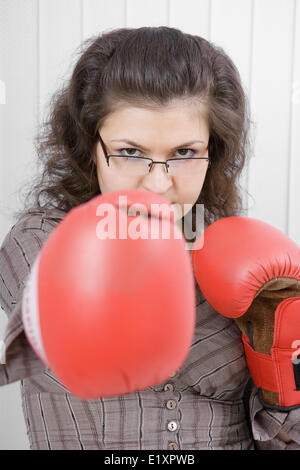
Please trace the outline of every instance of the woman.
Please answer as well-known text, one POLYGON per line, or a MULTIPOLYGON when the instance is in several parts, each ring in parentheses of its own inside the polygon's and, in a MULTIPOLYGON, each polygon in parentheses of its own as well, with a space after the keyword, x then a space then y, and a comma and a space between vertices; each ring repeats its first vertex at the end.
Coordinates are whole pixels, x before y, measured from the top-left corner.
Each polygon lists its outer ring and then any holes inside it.
POLYGON ((185 205, 203 204, 205 226, 222 217, 241 214, 243 210, 238 180, 247 158, 249 123, 247 102, 238 71, 224 51, 200 37, 186 34, 177 29, 166 27, 145 27, 137 29, 118 29, 90 39, 76 65, 70 80, 54 97, 50 115, 38 140, 38 151, 43 167, 42 177, 35 182, 28 194, 28 200, 2 245, 0 253, 1 269, 0 297, 1 305, 9 317, 6 335, 6 364, 0 366, 0 384, 21 380, 22 401, 31 449, 242 449, 267 448, 272 449, 299 448, 298 409, 289 413, 265 410, 257 397, 257 390, 251 386, 239 330, 233 320, 220 316, 208 303, 195 283, 197 298, 197 319, 194 339, 188 358, 178 372, 166 382, 136 393, 110 398, 83 401, 70 394, 36 356, 25 338, 21 318, 21 300, 24 283, 34 260, 49 234, 72 208, 88 201, 98 194, 120 189, 145 189, 160 195, 184 211, 185 205), (128 171, 128 165, 116 166, 107 164, 106 155, 122 156, 127 159, 152 158, 154 165, 138 173, 128 171), (168 173, 165 165, 155 163, 199 157, 197 172, 187 172, 186 162, 182 164, 180 172, 168 173))

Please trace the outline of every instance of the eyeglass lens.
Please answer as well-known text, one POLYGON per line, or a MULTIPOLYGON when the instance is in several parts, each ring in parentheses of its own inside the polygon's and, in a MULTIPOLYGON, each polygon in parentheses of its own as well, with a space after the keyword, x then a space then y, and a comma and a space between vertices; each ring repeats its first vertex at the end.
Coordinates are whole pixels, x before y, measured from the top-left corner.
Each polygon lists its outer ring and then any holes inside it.
MULTIPOLYGON (((123 174, 135 176, 144 175, 149 173, 152 161, 149 159, 141 157, 125 157, 110 155, 109 158, 109 166, 112 171, 121 172, 123 174)), ((184 159, 178 159, 168 160, 166 164, 167 166, 167 171, 170 176, 191 176, 203 172, 207 165, 207 159, 186 158, 184 159)))

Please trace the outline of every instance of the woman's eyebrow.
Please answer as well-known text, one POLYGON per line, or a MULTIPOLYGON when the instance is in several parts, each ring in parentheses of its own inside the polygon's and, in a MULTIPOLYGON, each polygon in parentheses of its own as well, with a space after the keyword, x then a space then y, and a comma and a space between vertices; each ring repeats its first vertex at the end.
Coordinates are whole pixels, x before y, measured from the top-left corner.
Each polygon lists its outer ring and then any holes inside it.
MULTIPOLYGON (((126 143, 132 146, 141 148, 141 149, 145 151, 149 151, 150 150, 146 148, 142 146, 142 145, 130 140, 126 139, 120 139, 116 140, 112 140, 111 142, 121 142, 126 143)), ((206 143, 203 141, 199 140, 195 140, 189 142, 183 143, 172 148, 171 150, 174 150, 181 147, 192 145, 196 143, 206 143)))

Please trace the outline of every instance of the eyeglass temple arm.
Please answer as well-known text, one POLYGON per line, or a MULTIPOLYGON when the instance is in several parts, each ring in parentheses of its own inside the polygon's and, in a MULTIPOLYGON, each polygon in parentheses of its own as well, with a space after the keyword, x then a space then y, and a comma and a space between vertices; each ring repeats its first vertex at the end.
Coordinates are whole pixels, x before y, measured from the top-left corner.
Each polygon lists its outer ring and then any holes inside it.
POLYGON ((109 165, 109 159, 106 149, 105 145, 102 139, 99 131, 97 132, 98 134, 98 138, 99 140, 104 153, 105 157, 106 160, 108 165, 109 165))

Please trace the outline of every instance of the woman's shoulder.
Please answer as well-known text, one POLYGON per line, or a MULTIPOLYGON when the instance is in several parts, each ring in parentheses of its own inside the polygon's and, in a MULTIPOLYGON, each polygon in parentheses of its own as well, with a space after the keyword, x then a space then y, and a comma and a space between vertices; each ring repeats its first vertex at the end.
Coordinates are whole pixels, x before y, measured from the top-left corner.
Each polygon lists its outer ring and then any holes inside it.
POLYGON ((34 208, 28 210, 20 215, 19 216, 12 227, 11 230, 15 232, 18 231, 35 230, 33 229, 45 231, 49 229, 53 228, 64 218, 67 213, 66 212, 56 208, 34 208))
POLYGON ((66 212, 55 208, 42 208, 40 209, 30 209, 19 214, 15 219, 9 230, 4 238, 0 247, 0 250, 4 249, 4 250, 9 251, 10 246, 15 251, 16 244, 20 246, 24 245, 27 249, 30 243, 35 242, 39 239, 42 244, 54 229, 66 215, 66 212))
POLYGON ((39 219, 52 220, 58 220, 58 221, 63 219, 67 213, 67 212, 57 208, 49 208, 45 207, 47 208, 32 208, 25 211, 19 216, 18 221, 19 222, 24 222, 24 220, 29 220, 33 222, 39 219))

